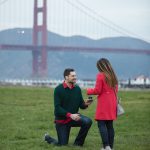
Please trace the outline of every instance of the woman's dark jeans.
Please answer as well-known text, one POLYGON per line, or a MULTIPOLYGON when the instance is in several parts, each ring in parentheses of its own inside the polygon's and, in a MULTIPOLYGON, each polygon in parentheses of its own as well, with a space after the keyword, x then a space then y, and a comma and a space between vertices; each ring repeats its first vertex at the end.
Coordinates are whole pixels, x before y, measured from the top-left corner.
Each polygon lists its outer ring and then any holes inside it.
POLYGON ((109 147, 113 148, 114 138, 114 134, 113 121, 111 120, 99 120, 98 122, 97 120, 99 130, 102 140, 104 148, 107 146, 111 146, 109 147))
POLYGON ((69 136, 71 127, 80 127, 80 130, 75 140, 74 145, 81 146, 83 145, 88 132, 92 124, 92 120, 89 118, 85 116, 81 115, 81 120, 79 121, 73 121, 73 120, 70 122, 66 124, 64 124, 56 123, 56 128, 58 139, 58 145, 67 145, 69 140, 69 136))

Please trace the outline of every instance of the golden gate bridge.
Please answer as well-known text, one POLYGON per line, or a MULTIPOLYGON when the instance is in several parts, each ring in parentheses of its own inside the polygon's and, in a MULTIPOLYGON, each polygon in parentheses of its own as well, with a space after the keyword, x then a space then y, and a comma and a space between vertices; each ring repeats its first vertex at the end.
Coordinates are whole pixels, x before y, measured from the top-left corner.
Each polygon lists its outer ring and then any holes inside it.
POLYGON ((32 73, 34 77, 46 77, 47 75, 47 55, 48 51, 72 51, 91 52, 106 52, 121 53, 125 53, 144 54, 150 54, 150 50, 144 49, 135 49, 115 48, 110 48, 82 46, 66 46, 48 45, 47 42, 47 0, 42 0, 43 5, 39 7, 38 4, 38 0, 34 0, 34 17, 33 28, 32 45, 28 45, 8 44, 0 44, 0 50, 21 50, 32 51, 32 58, 33 56, 32 65, 32 73), (42 19, 42 23, 40 26, 38 23, 40 18, 39 17, 39 13, 41 13, 42 19), (41 37, 40 36, 41 41, 39 41, 39 34, 41 37))

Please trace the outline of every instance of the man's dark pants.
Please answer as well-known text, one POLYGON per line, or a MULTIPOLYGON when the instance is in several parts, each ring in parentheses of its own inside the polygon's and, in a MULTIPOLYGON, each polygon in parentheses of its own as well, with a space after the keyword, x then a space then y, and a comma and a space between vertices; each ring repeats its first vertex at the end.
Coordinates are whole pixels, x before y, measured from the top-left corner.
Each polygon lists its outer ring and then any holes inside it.
POLYGON ((60 145, 59 146, 63 145, 67 145, 69 140, 70 131, 71 127, 80 127, 80 130, 74 142, 74 145, 81 146, 83 145, 88 132, 92 124, 92 120, 89 118, 85 116, 81 115, 80 117, 81 117, 80 121, 73 121, 73 120, 66 124, 64 124, 56 123, 56 129, 58 138, 58 142, 56 142, 55 138, 53 143, 56 145, 60 145))

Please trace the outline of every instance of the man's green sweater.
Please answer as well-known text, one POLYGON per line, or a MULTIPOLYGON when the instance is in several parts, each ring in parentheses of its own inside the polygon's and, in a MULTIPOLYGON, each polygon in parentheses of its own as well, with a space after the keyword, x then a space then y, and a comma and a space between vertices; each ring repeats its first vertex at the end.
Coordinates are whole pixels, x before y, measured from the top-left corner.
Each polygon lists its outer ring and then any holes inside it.
POLYGON ((82 96, 80 87, 76 85, 71 89, 68 87, 64 88, 63 84, 61 84, 57 86, 54 91, 54 100, 55 112, 54 110, 55 116, 55 120, 65 120, 66 118, 66 114, 69 113, 73 113, 71 114, 78 113, 79 108, 84 109, 88 106, 86 106, 84 105, 84 101, 82 96))

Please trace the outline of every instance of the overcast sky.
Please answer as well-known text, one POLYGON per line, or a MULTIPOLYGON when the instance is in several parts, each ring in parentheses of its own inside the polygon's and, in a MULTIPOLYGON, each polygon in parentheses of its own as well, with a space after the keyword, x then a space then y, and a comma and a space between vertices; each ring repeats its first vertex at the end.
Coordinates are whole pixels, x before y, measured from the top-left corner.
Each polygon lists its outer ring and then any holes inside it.
MULTIPOLYGON (((147 40, 150 41, 150 0, 48 0, 48 19, 47 23, 49 31, 55 32, 65 36, 76 35, 84 35, 93 38, 100 38, 100 35, 104 37, 108 35, 112 32, 111 34, 115 36, 115 33, 105 26, 112 26, 114 29, 114 24, 130 32, 135 35, 147 40)), ((33 4, 34 0, 0 0, 0 30, 18 27, 33 27, 33 4)))

